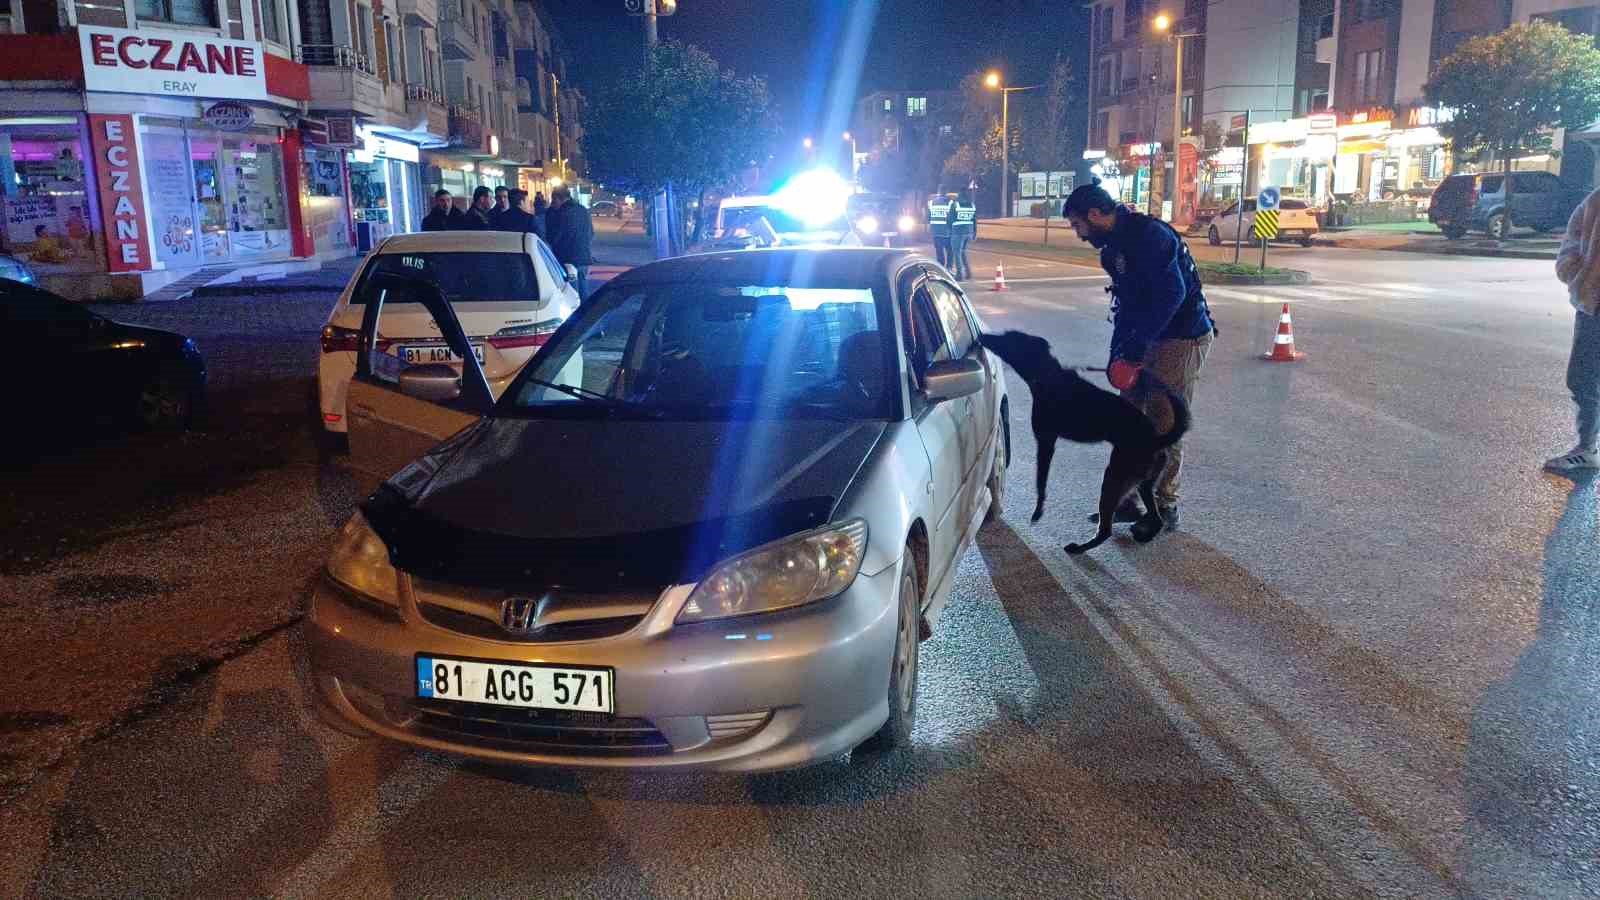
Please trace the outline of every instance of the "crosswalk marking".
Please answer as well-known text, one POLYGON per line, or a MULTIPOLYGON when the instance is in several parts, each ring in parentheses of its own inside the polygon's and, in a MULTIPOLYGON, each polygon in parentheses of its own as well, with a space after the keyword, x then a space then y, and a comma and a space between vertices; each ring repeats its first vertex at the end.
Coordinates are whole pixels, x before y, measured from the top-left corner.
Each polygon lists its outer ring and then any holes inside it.
POLYGON ((1332 282, 1299 286, 1266 286, 1244 289, 1234 287, 1206 286, 1205 290, 1207 297, 1261 304, 1292 302, 1378 300, 1398 301, 1421 300, 1438 290, 1427 286, 1398 283, 1363 284, 1350 282, 1332 282))

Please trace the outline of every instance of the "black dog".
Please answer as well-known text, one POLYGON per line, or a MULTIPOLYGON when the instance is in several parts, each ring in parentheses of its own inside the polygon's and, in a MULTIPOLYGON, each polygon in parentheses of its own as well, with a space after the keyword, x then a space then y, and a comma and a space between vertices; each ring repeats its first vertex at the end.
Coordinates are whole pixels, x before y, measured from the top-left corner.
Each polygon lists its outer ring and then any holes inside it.
POLYGON ((1038 521, 1043 515, 1048 474, 1058 438, 1084 443, 1109 442, 1114 446, 1103 480, 1099 505, 1099 533, 1087 544, 1067 544, 1066 553, 1080 554, 1101 544, 1110 537, 1115 511, 1136 487, 1146 507, 1145 515, 1133 525, 1132 533, 1136 540, 1146 543, 1158 535, 1164 526, 1154 495, 1154 485, 1168 463, 1167 448, 1178 441, 1190 426, 1190 413, 1183 397, 1144 371, 1139 377, 1169 395, 1174 413, 1174 427, 1168 434, 1158 434, 1151 419, 1121 396, 1095 386, 1059 363, 1051 354, 1046 340, 1014 330, 1002 334, 981 336, 981 343, 1017 371, 1028 385, 1033 396, 1032 429, 1037 441, 1037 499, 1032 521, 1038 521))

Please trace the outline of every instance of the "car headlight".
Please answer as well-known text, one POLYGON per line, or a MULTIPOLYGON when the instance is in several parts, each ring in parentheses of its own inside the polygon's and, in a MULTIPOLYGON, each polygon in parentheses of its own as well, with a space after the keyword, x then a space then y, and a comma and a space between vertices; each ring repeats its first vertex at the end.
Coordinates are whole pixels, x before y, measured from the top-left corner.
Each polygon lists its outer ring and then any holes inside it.
POLYGON ((768 544, 720 564, 697 584, 676 620, 679 624, 777 611, 836 596, 854 583, 868 542, 866 521, 856 519, 768 544))
POLYGON ((916 220, 912 217, 908 215, 903 215, 899 217, 897 224, 899 233, 909 233, 915 230, 916 224, 916 220))
POLYGON ((397 573, 390 563, 388 549, 361 513, 357 511, 342 528, 335 539, 334 547, 326 566, 327 574, 342 587, 363 597, 394 607, 399 607, 397 573))
POLYGON ((857 222, 857 227, 860 232, 866 234, 874 234, 879 232, 879 222, 875 216, 867 215, 860 218, 857 222))

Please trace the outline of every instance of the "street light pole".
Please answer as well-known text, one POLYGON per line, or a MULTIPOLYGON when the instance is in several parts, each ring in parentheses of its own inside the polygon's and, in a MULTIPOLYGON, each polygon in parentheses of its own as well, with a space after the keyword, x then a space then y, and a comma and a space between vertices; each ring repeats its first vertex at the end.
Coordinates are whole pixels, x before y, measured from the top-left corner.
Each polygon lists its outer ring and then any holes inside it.
MULTIPOLYGON (((1200 37, 1199 33, 1180 34, 1174 33, 1169 36, 1175 43, 1175 73, 1172 175, 1167 185, 1167 193, 1173 204, 1173 220, 1178 219, 1180 207, 1177 188, 1181 158, 1181 145, 1183 121, 1182 108, 1183 86, 1183 55, 1185 39, 1200 37)), ((1170 15, 1162 13, 1156 16, 1152 23, 1157 32, 1167 32, 1176 23, 1170 15)))
POLYGON ((1009 140, 1008 101, 1010 93, 1038 89, 1041 85, 1014 87, 1005 87, 998 71, 992 71, 986 76, 985 83, 990 89, 998 89, 1002 96, 1002 170, 1000 174, 1000 195, 1001 217, 1009 216, 1008 208, 1010 200, 1008 189, 1009 169, 1009 140))

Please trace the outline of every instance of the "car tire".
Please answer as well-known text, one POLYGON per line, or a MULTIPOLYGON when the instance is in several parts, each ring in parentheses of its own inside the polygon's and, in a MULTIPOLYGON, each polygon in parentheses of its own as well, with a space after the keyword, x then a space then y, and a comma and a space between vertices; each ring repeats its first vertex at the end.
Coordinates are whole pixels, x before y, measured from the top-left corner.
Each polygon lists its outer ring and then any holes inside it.
POLYGON ((197 404, 194 390, 181 367, 164 366, 141 386, 135 400, 134 414, 136 423, 143 429, 153 431, 181 431, 187 429, 193 419, 197 404))
POLYGON ((1299 242, 1303 248, 1311 248, 1314 243, 1313 239, 1309 237, 1301 238, 1299 242))
POLYGON ((997 436, 998 444, 995 455, 995 459, 988 485, 991 498, 991 502, 983 520, 985 525, 1000 521, 1003 515, 1003 502, 1005 494, 1005 481, 1011 453, 1008 414, 1008 409, 1002 405, 1001 418, 1001 429, 997 436))
POLYGON ((1489 237, 1495 240, 1505 240, 1509 235, 1511 224, 1505 213, 1497 213, 1489 217, 1487 224, 1487 230, 1489 237))
POLYGON ((1442 234, 1449 240, 1459 240, 1467 234, 1467 229, 1459 226, 1452 226, 1448 227, 1441 227, 1442 234))
POLYGON ((877 732, 860 745, 860 749, 875 754, 895 750, 909 745, 916 714, 917 675, 919 666, 921 599, 916 570, 911 553, 907 547, 896 600, 898 609, 895 647, 890 659, 890 676, 888 690, 889 717, 877 732))
POLYGON ((1212 246, 1221 246, 1221 240, 1217 229, 1214 225, 1209 227, 1207 235, 1208 243, 1212 246))

